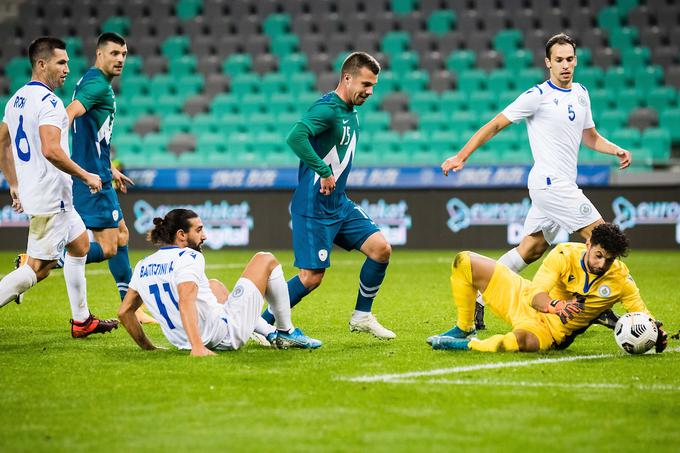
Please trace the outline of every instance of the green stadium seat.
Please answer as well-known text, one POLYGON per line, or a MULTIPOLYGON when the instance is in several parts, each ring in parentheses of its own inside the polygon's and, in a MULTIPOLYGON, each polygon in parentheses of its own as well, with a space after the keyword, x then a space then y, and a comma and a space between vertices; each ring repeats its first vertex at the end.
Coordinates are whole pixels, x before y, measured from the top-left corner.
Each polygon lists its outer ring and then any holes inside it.
POLYGON ((197 136, 197 141, 196 152, 201 155, 205 156, 210 154, 219 153, 225 153, 227 149, 227 140, 223 134, 215 133, 204 133, 197 136))
POLYGON ((439 112, 425 112, 419 115, 419 130, 424 132, 430 134, 436 131, 444 131, 448 129, 450 124, 450 116, 446 113, 437 111, 439 112))
POLYGON ((266 94, 256 93, 245 93, 240 99, 238 106, 238 111, 245 115, 249 115, 255 113, 261 113, 265 111, 267 100, 266 94))
POLYGON ((459 74, 457 85, 458 90, 469 93, 486 89, 486 83, 487 77, 486 72, 480 69, 471 69, 459 74))
MULTIPOLYGON (((156 99, 150 96, 137 96, 130 99, 124 104, 127 109, 125 113, 130 115, 136 118, 137 117, 148 114, 152 114, 154 111, 154 106, 156 99)), ((124 114, 122 111, 118 114, 124 114)), ((117 105, 118 108, 118 102, 117 105)))
POLYGON ((172 114, 168 115, 163 115, 161 122, 161 132, 167 135, 171 136, 177 133, 189 133, 191 126, 191 121, 189 117, 184 114, 172 114))
POLYGON ((661 113, 667 109, 677 106, 678 93, 675 88, 668 86, 660 86, 651 89, 645 96, 645 101, 647 106, 654 109, 659 113, 661 113))
POLYGON ((402 53, 408 49, 410 42, 410 37, 408 33, 403 31, 390 31, 385 34, 381 43, 381 50, 392 57, 402 53))
POLYGON ((401 90, 409 93, 413 93, 426 90, 429 83, 429 72, 422 70, 418 70, 416 71, 412 71, 407 73, 402 77, 400 85, 401 90))
POLYGON ((290 32, 291 19, 288 14, 275 13, 270 15, 264 20, 263 24, 263 28, 264 34, 268 36, 271 39, 275 39, 290 32))
POLYGON ((590 91, 597 89, 604 88, 604 71, 599 67, 595 66, 593 67, 581 68, 579 61, 579 66, 576 70, 575 75, 575 80, 583 85, 590 91))
POLYGON ((130 76, 120 83, 120 94, 127 96, 134 96, 145 95, 149 94, 150 81, 147 76, 141 75, 136 76, 130 76))
POLYGON ((454 29, 456 25, 456 15, 454 11, 450 10, 437 10, 432 13, 427 20, 427 28, 429 32, 439 36, 443 35, 454 29))
POLYGON ((639 129, 627 128, 612 131, 611 136, 611 140, 619 146, 625 149, 632 149, 637 148, 641 146, 641 135, 639 129))
POLYGON ((629 72, 622 67, 618 66, 612 66, 606 70, 606 74, 605 77, 607 89, 612 93, 616 93, 621 90, 629 88, 632 82, 629 76, 629 72))
POLYGON ((464 72, 473 68, 475 64, 476 60, 476 55, 473 51, 469 50, 457 50, 450 53, 446 60, 446 67, 449 71, 454 72, 460 74, 464 72))
POLYGON ((474 91, 469 94, 468 103, 470 110, 478 112, 493 110, 498 110, 497 97, 493 91, 474 91))
POLYGON ((436 92, 430 91, 419 91, 421 92, 412 93, 409 98, 410 111, 420 114, 439 110, 440 100, 439 96, 436 92))
POLYGON ((506 69, 499 69, 490 72, 488 76, 488 84, 489 88, 495 92, 500 92, 508 90, 511 90, 514 85, 514 73, 506 69))
POLYGON ((142 66, 142 57, 138 55, 128 55, 125 61, 123 73, 122 72, 123 84, 127 79, 129 77, 133 77, 137 76, 141 74, 142 66))
POLYGON ((130 18, 123 16, 112 16, 102 23, 101 28, 102 33, 105 32, 111 32, 116 33, 124 37, 128 36, 130 28, 130 18))
POLYGON ((394 55, 390 60, 390 70, 396 73, 407 73, 413 71, 417 69, 419 60, 417 52, 411 51, 407 51, 394 55))
POLYGON ((621 28, 622 20, 623 17, 617 7, 613 6, 609 6, 601 9, 597 15, 597 23, 599 27, 610 31, 621 28))
POLYGON ((286 55, 288 55, 299 51, 299 38, 297 35, 289 34, 284 34, 286 35, 281 35, 274 39, 270 43, 270 48, 272 53, 280 58, 286 55))
POLYGON ((115 143, 117 137, 131 133, 132 133, 134 124, 135 124, 137 119, 129 116, 122 116, 116 115, 114 122, 114 130, 113 134, 114 138, 112 139, 115 143))
POLYGON ((577 59, 579 68, 577 74, 580 70, 588 68, 592 65, 592 53, 590 48, 578 48, 576 53, 577 55, 577 59))
POLYGON ((251 73, 242 73, 236 75, 232 77, 230 87, 231 92, 241 96, 247 93, 254 93, 259 91, 260 87, 260 78, 257 74, 251 73))
POLYGON ((204 85, 204 78, 203 74, 193 74, 180 77, 175 87, 176 89, 176 93, 180 98, 185 99, 191 96, 196 95, 203 91, 204 85))
POLYGON ((300 118, 300 114, 293 112, 288 113, 281 113, 276 116, 276 128, 279 133, 284 137, 284 141, 290 131, 300 118))
POLYGON ((626 48, 622 49, 621 54, 621 62, 623 67, 631 69, 636 70, 649 64, 650 58, 650 52, 649 48, 645 47, 633 47, 631 48, 626 48))
MULTIPOLYGON (((641 135, 641 143, 651 151, 651 156, 654 162, 666 162, 670 159, 671 153, 671 134, 666 128, 647 128, 641 135)), ((633 159, 635 160, 636 156, 634 154, 633 159)))
POLYGON ((363 112, 359 110, 361 129, 370 133, 378 131, 382 131, 389 130, 390 126, 390 116, 388 112, 382 111, 373 111, 363 112))
POLYGON ((168 62, 169 74, 176 76, 180 76, 191 75, 196 72, 197 64, 197 60, 195 56, 191 55, 185 55, 171 60, 168 62))
POLYGON ((227 113, 219 117, 218 127, 217 131, 225 137, 230 136, 228 134, 245 132, 247 127, 247 121, 244 115, 236 113, 227 113))
POLYGON ((272 72, 263 75, 261 79, 260 86, 260 90, 266 95, 270 96, 276 93, 286 92, 288 87, 287 84, 288 84, 286 75, 280 73, 272 72))
POLYGON ((418 0, 390 0, 391 11, 396 15, 406 15, 413 12, 417 6, 418 0))
POLYGON ((265 133, 266 132, 274 132, 276 129, 276 120, 274 116, 268 113, 258 112, 254 112, 245 116, 246 118, 245 126, 246 132, 253 134, 265 133))
POLYGON ((208 166, 206 161, 205 156, 197 152, 187 151, 180 154, 177 159, 177 165, 183 167, 204 167, 208 166))
POLYGON ((384 131, 378 131, 373 133, 371 142, 373 150, 378 152, 381 154, 399 149, 401 139, 400 138, 399 134, 394 131, 390 130, 386 130, 384 131))
POLYGON ((504 54, 503 53, 504 67, 511 71, 516 72, 526 68, 530 68, 533 64, 533 55, 531 51, 524 49, 517 49, 504 54))
POLYGON ((152 153, 156 152, 165 153, 169 137, 165 134, 161 133, 149 133, 142 137, 143 152, 148 153, 152 153))
POLYGON ((188 54, 190 50, 190 40, 188 36, 184 35, 169 36, 161 45, 161 54, 171 62, 176 59, 188 54))
POLYGON ((270 165, 274 165, 281 161, 286 162, 290 161, 287 150, 285 148, 280 135, 272 132, 262 132, 254 135, 253 138, 253 151, 261 156, 266 156, 265 160, 270 165), (270 158, 274 160, 279 162, 274 162, 270 161, 270 158))
POLYGON ((625 51, 627 49, 633 48, 639 42, 639 35, 637 29, 632 27, 623 27, 609 30, 609 35, 608 39, 611 46, 612 47, 625 51))
POLYGON ((516 98, 522 93, 516 90, 507 90, 501 91, 498 95, 497 105, 499 111, 503 109, 516 100, 516 98))
POLYGON ((69 58, 76 56, 82 56, 82 38, 75 36, 64 37, 63 41, 66 43, 66 50, 69 58))
POLYGON ((650 93, 654 89, 663 85, 663 69, 659 66, 656 65, 652 66, 647 66, 643 68, 639 68, 634 74, 634 80, 635 88, 639 91, 646 94, 650 93))
POLYGON ((545 73, 542 69, 534 68, 527 68, 519 71, 515 80, 515 88, 521 91, 526 90, 535 85, 544 82, 547 78, 545 73))
POLYGON ((612 131, 624 127, 626 123, 628 118, 628 114, 624 111, 620 110, 605 110, 597 116, 597 120, 596 124, 599 129, 612 131))
POLYGON ((193 18, 201 14, 203 2, 203 0, 179 0, 176 4, 176 15, 180 20, 185 21, 193 18))
POLYGON ((438 152, 440 160, 443 160, 457 152, 461 145, 461 140, 460 136, 457 132, 449 130, 443 131, 433 131, 430 135, 430 144, 431 148, 438 152))
MULTIPOLYGON (((338 54, 335 59, 333 63, 333 66, 334 72, 339 73, 342 67, 342 65, 345 59, 349 56, 350 52, 344 51, 338 54)), ((380 75, 382 76, 382 71, 380 75)))
POLYGON ((128 168, 145 167, 149 166, 148 161, 148 157, 145 153, 141 153, 130 154, 126 154, 122 156, 119 156, 119 159, 124 166, 128 168))
POLYGON ((220 129, 221 123, 218 117, 211 114, 203 113, 196 115, 190 119, 190 132, 196 136, 196 137, 200 137, 205 134, 211 134, 218 133, 220 129))
POLYGON ((176 167, 178 163, 177 162, 177 157, 175 154, 168 152, 161 151, 159 152, 152 152, 148 154, 147 159, 147 163, 149 166, 162 168, 165 167, 176 167))
POLYGON ((375 88, 374 95, 384 96, 390 93, 399 89, 399 80, 397 76, 392 71, 386 70, 380 72, 378 83, 375 88))
POLYGON ((300 72, 289 75, 288 89, 292 93, 296 93, 313 91, 315 90, 316 78, 315 74, 310 72, 300 72))
POLYGON ((522 33, 516 29, 506 29, 498 32, 493 39, 493 48, 497 51, 504 55, 511 54, 522 47, 523 42, 522 33))
MULTIPOLYGON (((13 82, 17 81, 21 83, 21 85, 25 84, 30 78, 32 72, 30 63, 28 58, 24 57, 13 57, 5 66, 5 73, 8 78, 13 82)), ((15 90, 12 90, 12 94, 15 90)))
POLYGON ((295 105, 295 98, 293 94, 289 93, 280 92, 278 93, 272 93, 272 95, 268 97, 267 104, 266 102, 265 107, 266 111, 274 116, 277 116, 282 113, 293 112, 295 105))
POLYGON ((240 102, 236 95, 232 94, 223 93, 215 96, 211 104, 210 111, 217 117, 221 116, 221 115, 234 113, 238 111, 240 102))
POLYGON ((613 96, 609 89, 594 89, 589 91, 589 95, 591 103, 591 109, 596 118, 603 112, 608 110, 613 107, 614 96, 613 96))
POLYGON ((475 130, 480 127, 479 120, 476 112, 470 111, 453 111, 450 115, 451 125, 450 129, 459 132, 466 131, 471 129, 475 130))
MULTIPOLYGON (((366 167, 371 166, 377 166, 386 163, 379 149, 375 149, 374 147, 369 144, 363 144, 365 145, 360 145, 361 149, 356 154, 353 161, 353 165, 366 167)), ((296 163, 300 161, 296 161, 296 163)))
POLYGON ((628 113, 633 110, 639 107, 643 104, 643 98, 645 93, 639 91, 633 88, 630 88, 619 91, 615 97, 614 102, 616 108, 628 113))
POLYGON ((615 3, 617 7, 621 13, 623 17, 626 17, 630 11, 634 8, 639 5, 640 1, 638 0, 616 0, 615 3))
POLYGON ((116 152, 119 155, 137 154, 142 152, 142 142, 140 137, 136 134, 132 133, 122 134, 116 136, 114 146, 115 144, 116 152))
POLYGON ((305 54, 297 52, 299 53, 292 53, 285 55, 280 58, 279 65, 279 72, 288 76, 294 75, 305 71, 307 66, 307 57, 305 54))
POLYGON ((180 113, 184 104, 183 99, 175 95, 171 94, 166 94, 154 99, 154 103, 152 111, 155 115, 162 116, 174 113, 180 113))
POLYGON ((673 143, 680 143, 680 127, 677 126, 680 124, 680 108, 674 108, 670 109, 667 109, 659 113, 659 120, 660 126, 668 131, 671 135, 671 139, 673 143))
POLYGON ((176 94, 176 79, 168 74, 158 74, 151 79, 149 87, 149 92, 152 98, 158 98, 163 95, 176 94))
POLYGON ((522 148, 519 149, 515 148, 507 149, 502 152, 501 157, 503 163, 512 164, 518 164, 522 163, 529 164, 533 162, 533 158, 530 151, 522 148))
POLYGON ((446 91, 441 94, 440 101, 440 106, 439 110, 448 113, 464 110, 468 110, 468 99, 466 93, 459 91, 446 91))
MULTIPOLYGON (((653 156, 653 152, 648 146, 641 146, 630 150, 633 157, 631 164, 626 171, 632 172, 651 171, 654 159, 653 156)), ((619 164, 618 159, 613 159, 610 166, 618 168, 619 164)))
POLYGON ((82 56, 78 56, 72 57, 69 56, 69 60, 68 64, 71 73, 69 77, 67 77, 67 82, 70 78, 72 81, 74 86, 80 78, 91 66, 89 59, 82 56))
POLYGON ((222 70, 224 74, 232 77, 250 72, 252 65, 252 56, 248 54, 240 54, 236 53, 231 55, 225 59, 222 65, 222 70))

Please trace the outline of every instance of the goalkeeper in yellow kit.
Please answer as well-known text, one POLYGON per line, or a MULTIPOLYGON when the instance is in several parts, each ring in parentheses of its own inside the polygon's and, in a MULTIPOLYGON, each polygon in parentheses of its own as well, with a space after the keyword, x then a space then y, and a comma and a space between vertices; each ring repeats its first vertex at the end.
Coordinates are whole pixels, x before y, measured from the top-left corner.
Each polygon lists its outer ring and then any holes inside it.
MULTIPOLYGON (((627 255, 629 244, 628 239, 616 225, 605 223, 594 227, 591 238, 585 243, 565 243, 556 246, 545 259, 532 281, 526 280, 503 265, 491 259, 468 251, 459 253, 452 264, 451 286, 458 313, 457 324, 445 333, 427 338, 434 349, 473 350, 488 352, 510 352, 517 351, 532 352, 567 348, 576 336, 584 332, 602 312, 621 302, 626 311, 644 312, 651 315, 643 301, 626 265, 617 258, 627 255), (481 292, 486 304, 498 316, 512 326, 512 331, 504 335, 496 335, 484 340, 475 339, 474 314, 477 291, 481 292)), ((661 353, 666 347, 667 337, 657 321, 659 328, 656 350, 661 353)))

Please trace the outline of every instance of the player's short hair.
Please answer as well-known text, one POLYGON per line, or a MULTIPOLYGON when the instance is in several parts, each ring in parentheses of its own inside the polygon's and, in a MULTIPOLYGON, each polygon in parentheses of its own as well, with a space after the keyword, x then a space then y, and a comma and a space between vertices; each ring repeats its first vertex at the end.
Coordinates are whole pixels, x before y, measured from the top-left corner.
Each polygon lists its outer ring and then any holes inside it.
POLYGON ((112 32, 105 32, 100 35, 97 40, 97 48, 100 48, 106 45, 107 43, 112 42, 122 46, 126 45, 125 39, 120 35, 116 33, 112 32))
POLYGON ((148 234, 147 239, 156 245, 170 244, 174 243, 177 231, 181 230, 188 232, 191 227, 190 219, 199 217, 197 213, 189 209, 178 208, 170 211, 163 218, 157 217, 153 219, 154 227, 148 234))
POLYGON ((378 75, 381 69, 380 65, 374 57, 365 52, 354 52, 347 56, 342 65, 341 70, 341 74, 350 73, 348 74, 354 75, 358 73, 360 69, 365 67, 369 69, 373 74, 378 75))
POLYGON ((564 33, 560 33, 551 37, 547 42, 545 48, 545 52, 546 58, 550 59, 551 55, 551 49, 554 45, 559 44, 570 44, 573 48, 576 53, 576 43, 571 37, 564 33))
POLYGON ((54 50, 57 49, 66 50, 66 43, 62 40, 58 38, 47 36, 43 36, 32 41, 28 48, 28 55, 32 67, 34 67, 39 59, 47 60, 52 57, 54 50))
POLYGON ((599 245, 608 253, 617 258, 627 256, 629 251, 630 243, 628 238, 620 229, 617 225, 610 223, 604 223, 595 227, 592 231, 590 239, 590 245, 599 245))

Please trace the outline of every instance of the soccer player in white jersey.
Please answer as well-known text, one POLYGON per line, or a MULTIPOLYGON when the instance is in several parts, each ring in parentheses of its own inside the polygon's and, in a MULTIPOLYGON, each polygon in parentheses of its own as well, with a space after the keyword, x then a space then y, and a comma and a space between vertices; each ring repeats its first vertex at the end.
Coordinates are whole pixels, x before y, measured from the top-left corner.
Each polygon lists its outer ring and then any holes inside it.
POLYGON ((200 217, 193 211, 186 209, 173 209, 163 218, 155 218, 149 239, 161 248, 136 264, 126 297, 119 310, 119 318, 130 335, 143 350, 157 349, 145 334, 135 314, 143 302, 157 321, 169 342, 179 349, 191 350, 191 356, 215 355, 211 350, 235 350, 244 345, 254 331, 263 336, 275 347, 284 349, 291 347, 310 349, 321 347, 321 342, 304 335, 301 330, 293 327, 287 285, 281 266, 272 254, 259 252, 251 259, 231 293, 220 281, 206 278, 205 260, 200 248, 206 237, 200 217), (265 297, 276 317, 276 329, 260 317, 265 297))
MULTIPOLYGON (((621 170, 631 164, 631 153, 608 141, 598 133, 593 122, 588 91, 582 84, 572 82, 577 64, 576 47, 574 40, 562 33, 549 38, 545 48, 545 63, 551 77, 541 84, 531 87, 500 113, 476 132, 458 153, 444 161, 441 167, 445 176, 451 171, 460 171, 473 152, 510 124, 525 119, 534 162, 528 178, 528 187, 532 204, 524 224, 524 236, 519 245, 502 256, 499 261, 517 273, 542 256, 562 228, 570 233, 577 232, 587 241, 594 226, 604 222, 599 212, 576 184, 578 151, 581 143, 598 152, 618 157, 621 170)), ((484 328, 483 313, 483 300, 479 296, 475 323, 477 328, 484 328)), ((609 310, 597 321, 613 329, 616 316, 609 310)))
POLYGON ((46 278, 65 248, 67 252, 64 267, 64 275, 72 311, 71 330, 72 337, 85 337, 93 333, 105 333, 117 327, 118 320, 100 320, 90 313, 87 304, 85 272, 85 261, 89 246, 85 225, 73 208, 71 188, 72 176, 81 179, 94 194, 102 188, 100 176, 87 172, 70 159, 68 153, 68 117, 62 102, 52 90, 62 86, 69 72, 66 46, 62 40, 51 37, 41 37, 31 43, 28 52, 32 68, 32 80, 16 92, 7 103, 0 131, 0 168, 8 181, 14 209, 29 214, 30 221, 26 263, 4 277, 0 282, 0 307, 14 300, 38 282, 46 278))

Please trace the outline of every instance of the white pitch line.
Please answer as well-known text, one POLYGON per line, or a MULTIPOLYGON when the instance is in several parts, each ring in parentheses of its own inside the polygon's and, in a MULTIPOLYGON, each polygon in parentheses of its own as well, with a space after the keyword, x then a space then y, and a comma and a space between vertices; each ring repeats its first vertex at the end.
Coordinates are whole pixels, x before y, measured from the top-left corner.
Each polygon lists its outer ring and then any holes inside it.
MULTIPOLYGON (((596 355, 588 355, 552 358, 542 358, 531 360, 504 362, 488 363, 422 371, 376 375, 372 375, 353 377, 341 377, 337 379, 352 382, 392 382, 411 378, 461 373, 473 371, 506 368, 513 368, 556 363, 609 358, 619 356, 614 354, 598 354, 596 355)), ((680 347, 667 349, 666 353, 680 351, 680 347)))
POLYGON ((654 391, 669 391, 680 392, 680 386, 661 384, 654 384, 650 385, 638 384, 602 383, 563 383, 549 382, 551 383, 521 381, 517 382, 482 380, 431 379, 425 380, 405 379, 395 379, 388 382, 396 384, 431 384, 484 386, 527 387, 540 387, 586 389, 631 389, 654 391))

